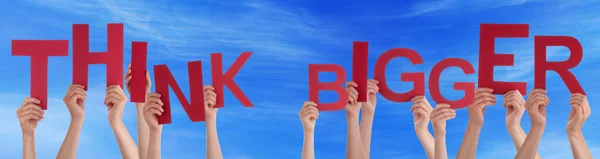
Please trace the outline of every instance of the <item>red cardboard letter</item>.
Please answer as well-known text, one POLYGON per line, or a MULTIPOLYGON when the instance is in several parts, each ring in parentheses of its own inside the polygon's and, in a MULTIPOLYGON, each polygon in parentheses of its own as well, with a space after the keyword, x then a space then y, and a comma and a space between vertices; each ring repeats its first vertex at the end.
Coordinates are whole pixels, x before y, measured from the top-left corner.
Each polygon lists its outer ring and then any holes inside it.
POLYGON ((107 51, 102 53, 93 53, 89 51, 89 29, 87 24, 73 24, 73 83, 83 85, 87 91, 88 77, 88 64, 106 64, 107 76, 107 86, 112 85, 119 85, 122 89, 123 87, 123 24, 107 24, 107 51))
POLYGON ((570 69, 576 67, 581 61, 583 56, 583 52, 582 47, 578 40, 572 37, 564 36, 535 36, 534 40, 535 50, 535 65, 534 72, 535 76, 534 80, 535 84, 535 88, 546 89, 546 70, 553 70, 558 73, 567 86, 569 90, 573 93, 577 93, 586 94, 576 78, 569 70, 570 69), (550 62, 546 61, 546 46, 565 46, 570 50, 571 54, 568 60, 559 62, 550 62))
POLYGON ((353 81, 359 85, 356 88, 358 92, 358 97, 357 101, 360 102, 366 102, 367 100, 367 91, 368 83, 367 79, 368 71, 368 43, 366 42, 354 42, 353 45, 354 46, 353 51, 353 63, 352 68, 353 72, 352 73, 353 81))
POLYGON ((131 102, 144 103, 146 94, 146 71, 147 49, 147 42, 132 42, 132 56, 131 69, 130 90, 131 102))
POLYGON ((318 104, 318 109, 322 111, 330 111, 339 110, 343 109, 348 102, 348 94, 343 85, 346 79, 346 73, 344 69, 340 65, 334 64, 309 64, 309 100, 314 102, 318 104), (319 103, 319 94, 317 93, 321 90, 331 90, 337 92, 339 97, 337 102, 332 103, 319 103), (319 72, 332 72, 336 74, 336 80, 333 82, 327 82, 319 83, 319 72))
POLYGON ((385 73, 387 64, 395 57, 405 57, 409 59, 412 63, 414 65, 423 63, 423 60, 420 55, 416 52, 410 49, 402 48, 396 48, 387 51, 379 57, 376 63, 375 68, 375 79, 379 81, 379 85, 380 89, 379 92, 382 96, 391 101, 398 102, 409 102, 414 96, 424 95, 424 72, 401 73, 401 81, 406 82, 414 82, 413 88, 414 87, 411 91, 403 93, 395 93, 387 86, 385 73))
POLYGON ((448 58, 441 61, 434 66, 430 74, 429 85, 430 92, 433 99, 437 103, 445 103, 450 105, 452 109, 457 109, 462 108, 469 105, 473 103, 474 97, 474 90, 475 84, 472 82, 454 82, 454 90, 464 90, 465 92, 464 98, 457 100, 448 100, 441 95, 439 84, 440 76, 443 70, 449 67, 454 66, 461 68, 465 74, 471 74, 475 73, 473 66, 467 61, 462 59, 456 58, 448 58))
POLYGON ((178 85, 175 79, 166 65, 155 65, 154 68, 155 73, 154 74, 156 90, 161 96, 161 100, 164 104, 163 107, 164 111, 161 116, 158 116, 158 120, 159 124, 168 124, 172 123, 170 107, 169 86, 170 86, 179 100, 186 113, 192 122, 206 121, 205 120, 204 98, 203 93, 202 68, 201 61, 194 61, 188 63, 188 70, 190 89, 190 94, 191 98, 189 103, 185 96, 178 85))
POLYGON ((514 54, 495 54, 495 38, 527 38, 529 35, 529 24, 480 24, 480 45, 479 68, 479 78, 478 76, 479 87, 484 87, 493 89, 495 94, 504 94, 512 90, 518 90, 522 95, 526 95, 526 82, 506 82, 494 81, 494 66, 514 66, 514 54))
POLYGON ((217 99, 216 103, 214 107, 219 108, 224 107, 224 85, 228 87, 233 94, 244 106, 249 107, 253 106, 252 102, 248 98, 238 86, 233 79, 250 56, 252 52, 243 52, 229 68, 223 75, 222 57, 221 53, 215 53, 211 54, 212 76, 212 80, 214 91, 217 95, 217 99))
POLYGON ((43 110, 47 110, 47 88, 48 80, 47 82, 48 74, 48 56, 68 56, 68 40, 12 40, 12 56, 30 56, 31 74, 30 96, 36 98, 41 101, 40 105, 43 110))

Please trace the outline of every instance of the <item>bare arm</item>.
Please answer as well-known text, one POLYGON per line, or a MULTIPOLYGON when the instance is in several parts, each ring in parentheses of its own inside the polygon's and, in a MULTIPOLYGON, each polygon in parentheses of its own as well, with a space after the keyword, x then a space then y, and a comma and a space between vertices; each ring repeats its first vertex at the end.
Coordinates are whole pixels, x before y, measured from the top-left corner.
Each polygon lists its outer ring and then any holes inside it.
MULTIPOLYGON (((527 136, 523 129, 520 127, 516 128, 509 128, 509 133, 512 139, 514 144, 517 151, 521 148, 522 144, 524 143, 527 136)), ((536 159, 541 159, 541 157, 538 152, 536 155, 536 159)))
POLYGON ((147 95, 146 102, 144 106, 144 118, 149 128, 149 136, 147 152, 146 157, 148 159, 161 159, 161 145, 162 125, 158 124, 157 115, 162 115, 163 110, 162 106, 164 105, 160 99, 160 94, 156 93, 151 93, 147 95))
MULTIPOLYGON (((513 90, 504 94, 504 100, 503 104, 506 109, 506 126, 509 133, 513 141, 515 147, 517 151, 520 149, 526 138, 526 134, 521 126, 521 120, 525 110, 525 101, 521 93, 517 90, 513 90)), ((536 154, 536 159, 541 159, 540 153, 536 154)))
POLYGON ((524 142, 516 155, 515 159, 528 159, 535 158, 537 154, 537 150, 545 128, 546 122, 546 107, 548 106, 549 100, 546 94, 545 90, 538 89, 534 89, 530 94, 526 102, 525 101, 525 106, 528 111, 531 120, 532 126, 524 142))
POLYGON ((347 145, 346 153, 348 159, 361 159, 366 158, 362 144, 361 139, 360 131, 359 128, 358 117, 356 116, 351 115, 347 115, 347 125, 348 123, 347 130, 348 128, 347 145))
POLYGON ((42 102, 35 98, 30 97, 26 98, 16 113, 22 129, 23 145, 23 159, 36 159, 35 144, 35 129, 40 120, 43 119, 44 110, 38 105, 42 102))
POLYGON ((84 121, 84 110, 85 106, 84 103, 86 96, 83 86, 79 85, 71 85, 69 88, 65 97, 63 100, 67 106, 70 112, 71 116, 71 122, 68 131, 61 147, 57 156, 57 158, 64 159, 75 159, 76 157, 80 135, 84 121))
POLYGON ((567 125, 567 134, 568 134, 571 147, 573 155, 575 159, 589 159, 593 158, 593 157, 587 145, 583 135, 581 131, 584 123, 591 114, 591 109, 587 100, 587 96, 577 93, 572 95, 570 102, 571 106, 572 106, 572 110, 569 117, 569 121, 567 125))
POLYGON ((370 146, 372 133, 372 129, 374 117, 375 110, 377 103, 376 98, 379 88, 377 85, 379 82, 376 80, 370 79, 372 80, 368 80, 367 93, 368 93, 367 98, 367 102, 362 103, 362 118, 359 126, 361 138, 361 141, 363 146, 364 152, 367 158, 370 158, 370 146))
POLYGON ((145 159, 146 157, 149 141, 149 129, 148 125, 147 125, 143 115, 143 109, 144 103, 136 103, 137 118, 138 130, 138 151, 140 159, 145 159))
POLYGON ((314 132, 316 124, 316 120, 318 119, 319 112, 317 108, 317 104, 313 102, 309 101, 308 101, 303 104, 302 108, 299 113, 300 120, 301 120, 304 131, 304 137, 302 151, 302 159, 313 159, 315 158, 314 147, 314 132))
POLYGON ((462 159, 475 159, 475 157, 478 145, 478 141, 480 134, 482 126, 482 125, 473 124, 469 124, 465 133, 464 138, 462 142, 462 144, 456 157, 462 159))
POLYGON ((429 131, 428 127, 430 120, 430 116, 433 109, 432 107, 424 96, 417 96, 410 100, 414 103, 413 104, 410 109, 411 112, 413 112, 414 123, 414 127, 416 134, 422 145, 426 154, 429 159, 433 159, 435 151, 435 141, 433 137, 429 131))
POLYGON ((75 159, 76 157, 80 135, 83 124, 83 120, 74 121, 72 120, 65 138, 57 156, 57 158, 64 159, 75 159))
POLYGON ((475 159, 477 150, 479 137, 484 121, 484 114, 486 106, 494 105, 496 102, 496 97, 492 94, 493 90, 488 88, 478 88, 475 93, 474 102, 468 106, 469 118, 469 123, 466 131, 464 137, 462 144, 458 152, 456 157, 462 159, 475 159))
POLYGON ((206 159, 221 159, 223 158, 221 149, 217 133, 216 120, 216 115, 219 108, 212 108, 216 103, 216 94, 213 87, 209 85, 203 87, 205 105, 204 106, 205 110, 206 124, 206 159))
POLYGON ((128 100, 122 89, 119 85, 112 85, 107 88, 106 93, 105 102, 104 104, 108 107, 108 111, 109 121, 114 133, 119 147, 123 158, 126 159, 139 159, 138 149, 130 134, 127 129, 122 120, 122 114, 124 110, 125 105, 128 100))

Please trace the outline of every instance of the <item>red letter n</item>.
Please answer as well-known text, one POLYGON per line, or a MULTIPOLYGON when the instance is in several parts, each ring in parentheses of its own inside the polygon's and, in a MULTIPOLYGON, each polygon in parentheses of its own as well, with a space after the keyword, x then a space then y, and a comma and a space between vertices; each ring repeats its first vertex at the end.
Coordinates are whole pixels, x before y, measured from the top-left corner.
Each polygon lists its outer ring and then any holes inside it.
POLYGON ((569 70, 570 69, 575 67, 581 62, 583 55, 583 50, 581 45, 578 40, 572 37, 564 36, 534 36, 535 54, 535 66, 534 70, 535 78, 534 76, 535 88, 546 89, 546 76, 547 70, 554 70, 562 79, 567 86, 571 93, 580 93, 586 95, 583 89, 576 78, 569 70), (546 46, 565 46, 570 50, 571 54, 568 60, 559 62, 550 62, 546 61, 546 46))
POLYGON ((41 101, 40 106, 44 109, 42 110, 47 110, 47 96, 48 60, 49 56, 68 56, 68 40, 12 40, 12 56, 30 56, 31 74, 30 96, 36 98, 41 101))
POLYGON ((514 54, 495 54, 495 38, 525 38, 529 36, 529 24, 480 24, 480 45, 479 68, 479 75, 478 82, 480 87, 490 88, 494 90, 493 94, 504 94, 512 90, 518 90, 522 95, 526 95, 526 82, 506 82, 494 81, 494 66, 514 66, 514 54))
POLYGON ((309 64, 309 100, 314 102, 318 104, 318 109, 322 111, 329 111, 340 110, 344 108, 348 101, 348 93, 342 85, 344 84, 346 77, 346 73, 344 69, 340 65, 332 64, 309 64), (331 103, 319 103, 319 90, 331 90, 337 92, 338 96, 338 101, 331 103), (319 72, 332 72, 336 74, 336 80, 333 82, 327 82, 319 83, 319 72))
POLYGON ((203 93, 202 68, 201 61, 194 61, 188 63, 188 71, 190 90, 190 94, 191 98, 189 103, 185 96, 181 90, 175 79, 166 65, 155 65, 154 67, 155 88, 156 92, 161 95, 161 100, 164 104, 163 107, 164 111, 161 116, 158 117, 159 124, 169 124, 172 122, 170 109, 169 86, 170 86, 179 100, 186 113, 193 123, 194 122, 205 121, 204 94, 203 93))
POLYGON ((80 84, 84 86, 87 91, 88 77, 88 64, 106 64, 107 76, 107 86, 112 85, 119 85, 122 89, 123 87, 123 24, 107 24, 107 52, 89 52, 89 28, 87 24, 73 24, 73 84, 80 84))

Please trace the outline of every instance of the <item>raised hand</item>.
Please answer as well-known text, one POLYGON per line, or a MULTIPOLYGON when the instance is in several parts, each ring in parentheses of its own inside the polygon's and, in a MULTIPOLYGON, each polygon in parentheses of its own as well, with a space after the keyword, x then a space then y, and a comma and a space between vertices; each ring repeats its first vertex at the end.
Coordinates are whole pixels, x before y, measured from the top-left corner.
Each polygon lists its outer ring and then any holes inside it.
POLYGON ((160 99, 161 95, 157 93, 151 93, 147 95, 147 97, 146 102, 144 106, 144 116, 145 120, 149 127, 151 131, 159 131, 162 125, 158 124, 157 115, 162 115, 162 111, 163 113, 164 111, 163 107, 162 109, 163 103, 160 99))
MULTIPOLYGON (((126 84, 126 88, 129 93, 130 91, 130 80, 132 79, 131 72, 131 64, 129 64, 128 67, 128 71, 127 71, 125 76, 126 84)), ((150 92, 152 83, 151 80, 150 76, 148 71, 146 71, 146 92, 150 92)))
POLYGON ((28 135, 33 136, 38 123, 40 121, 44 118, 44 111, 39 105, 41 101, 37 99, 32 97, 27 97, 24 101, 16 113, 20 123, 22 130, 22 132, 24 136, 28 135))
POLYGON ((204 103, 206 120, 215 120, 218 109, 213 107, 216 105, 217 95, 214 91, 214 89, 212 86, 208 85, 207 85, 203 87, 204 97, 204 103))
POLYGON ((311 101, 306 101, 308 102, 304 102, 304 103, 301 110, 300 109, 299 116, 303 127, 305 132, 313 132, 316 124, 316 120, 318 119, 319 115, 319 111, 317 108, 317 104, 311 101))
POLYGON ((488 88, 478 88, 475 93, 475 99, 473 104, 469 106, 468 105, 469 119, 469 124, 474 125, 483 125, 486 106, 491 106, 495 104, 496 102, 496 97, 492 94, 493 90, 488 88))
POLYGON ((410 100, 414 103, 410 109, 411 112, 413 112, 414 125, 415 131, 420 132, 430 132, 428 131, 428 127, 430 120, 430 116, 433 110, 432 106, 430 104, 424 96, 417 96, 410 100))
POLYGON ((364 102, 362 106, 363 114, 373 115, 375 113, 375 109, 377 102, 377 98, 376 98, 379 88, 377 85, 379 83, 377 80, 371 79, 369 80, 368 81, 368 87, 367 91, 368 95, 367 102, 364 102))
POLYGON ((86 93, 83 86, 78 84, 74 84, 68 87, 70 88, 67 91, 67 93, 63 99, 63 100, 67 106, 68 109, 71 114, 71 120, 83 120, 85 113, 84 111, 85 107, 85 103, 86 93))
POLYGON ((115 122, 122 122, 122 114, 124 110, 125 105, 128 99, 119 85, 112 85, 106 88, 106 94, 104 102, 104 103, 108 108, 108 118, 110 123, 112 124, 115 122))
POLYGON ((504 100, 503 104, 507 111, 506 112, 506 125, 509 130, 514 129, 519 129, 521 128, 520 123, 523 115, 525 111, 525 101, 523 97, 518 90, 508 91, 504 96, 504 100))
POLYGON ((434 158, 437 159, 446 159, 448 158, 446 146, 446 121, 452 119, 456 117, 456 113, 454 109, 450 108, 450 105, 446 104, 437 104, 435 108, 433 110, 430 116, 431 120, 433 124, 434 132, 435 138, 434 136, 435 143, 434 158))
POLYGON ((348 93, 349 98, 348 99, 348 103, 344 108, 347 114, 347 116, 353 116, 358 117, 362 105, 358 102, 357 103, 358 95, 358 91, 354 88, 358 86, 355 82, 351 81, 350 81, 346 83, 346 89, 348 93))
POLYGON ((430 117, 435 133, 440 133, 445 134, 446 132, 446 121, 452 119, 456 117, 456 113, 454 109, 450 108, 450 105, 446 104, 438 104, 436 106, 431 113, 430 117))
POLYGON ((547 94, 546 90, 538 89, 534 89, 530 94, 528 97, 526 103, 525 101, 525 106, 529 113, 532 124, 532 126, 545 126, 546 124, 546 114, 547 116, 546 108, 548 105, 550 101, 548 97, 547 98, 547 94))
POLYGON ((429 159, 430 158, 434 158, 434 148, 435 142, 433 137, 429 131, 428 126, 430 122, 430 116, 433 109, 432 107, 425 97, 426 96, 417 96, 410 100, 414 103, 410 109, 411 112, 413 112, 414 126, 415 131, 429 159))
POLYGON ((572 108, 568 120, 567 128, 567 132, 574 133, 581 133, 581 130, 583 125, 587 119, 591 114, 591 109, 586 96, 578 93, 571 95, 570 103, 572 108))

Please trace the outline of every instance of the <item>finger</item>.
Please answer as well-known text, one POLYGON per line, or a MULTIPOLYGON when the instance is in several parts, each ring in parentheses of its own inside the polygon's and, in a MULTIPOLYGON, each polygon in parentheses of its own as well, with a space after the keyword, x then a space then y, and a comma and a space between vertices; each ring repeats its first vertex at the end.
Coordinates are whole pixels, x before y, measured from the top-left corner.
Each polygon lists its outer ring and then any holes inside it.
POLYGON ((442 107, 444 108, 441 108, 437 110, 436 110, 430 115, 433 116, 438 116, 445 113, 446 112, 455 112, 455 110, 451 108, 447 107, 442 107))
POLYGON ((115 106, 116 103, 118 103, 119 99, 118 99, 114 97, 111 96, 107 97, 104 104, 107 106, 115 106))
POLYGON ((346 88, 353 87, 358 87, 358 84, 353 81, 349 81, 347 82, 346 83, 346 87, 345 85, 346 88))
POLYGON ((23 104, 21 105, 26 105, 31 103, 36 104, 40 104, 41 102, 41 101, 34 97, 27 97, 26 99, 25 97, 23 104))
POLYGON ((457 116, 455 114, 453 115, 442 116, 440 119, 441 120, 445 120, 446 121, 452 119, 453 119, 457 116))
POLYGON ((160 98, 161 96, 161 95, 155 92, 153 93, 151 93, 147 95, 147 98, 156 97, 156 98, 160 98))
POLYGON ((210 85, 205 85, 204 87, 203 85, 203 90, 206 91, 206 90, 210 90, 214 91, 214 87, 210 85))
POLYGON ((479 97, 478 97, 475 99, 474 104, 481 104, 485 102, 494 102, 495 104, 496 100, 490 96, 481 96, 479 97))
POLYGON ((22 116, 22 119, 26 121, 29 120, 38 120, 38 121, 42 119, 42 116, 37 115, 32 113, 28 113, 28 114, 22 116))
POLYGON ((216 93, 212 91, 207 91, 209 92, 205 92, 205 96, 209 96, 208 95, 212 96, 216 98, 217 94, 216 93))
POLYGON ((316 108, 317 105, 318 104, 312 101, 307 101, 304 103, 304 107, 309 106, 315 106, 316 108))
POLYGON ((373 79, 369 79, 368 82, 370 83, 377 84, 380 82, 377 80, 373 79))
POLYGON ((127 84, 129 84, 132 77, 133 76, 126 76, 126 78, 125 79, 127 84))
POLYGON ((582 119, 584 115, 582 106, 580 105, 573 105, 572 108, 574 110, 575 114, 574 114, 576 118, 581 119, 582 119))
POLYGON ((415 101, 417 102, 413 102, 413 104, 410 109, 411 112, 415 110, 417 108, 421 108, 427 111, 428 111, 430 110, 426 108, 427 103, 426 103, 423 101, 415 101))
POLYGON ((38 105, 31 103, 32 104, 25 105, 22 112, 36 112, 38 114, 43 115, 44 113, 43 109, 38 105))
POLYGON ((149 106, 148 104, 148 109, 157 109, 161 112, 164 112, 164 108, 163 110, 162 105, 154 104, 150 104, 149 106))
POLYGON ((416 96, 411 99, 412 102, 422 100, 426 100, 425 97, 426 96, 416 96))
POLYGON ((151 114, 154 115, 162 115, 162 113, 159 109, 151 108, 147 111, 151 114))
POLYGON ((455 112, 445 111, 443 112, 439 112, 439 114, 434 116, 431 116, 431 120, 439 120, 446 116, 454 116, 456 115, 455 112))
POLYGON ((489 93, 493 92, 493 89, 487 88, 478 88, 475 93, 478 94, 476 93, 488 92, 489 93))

